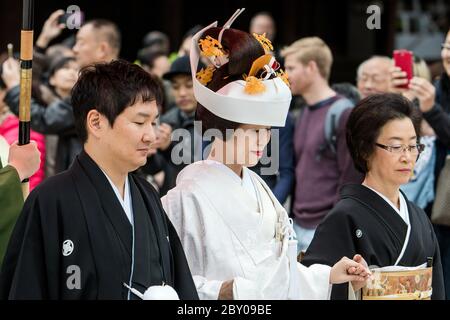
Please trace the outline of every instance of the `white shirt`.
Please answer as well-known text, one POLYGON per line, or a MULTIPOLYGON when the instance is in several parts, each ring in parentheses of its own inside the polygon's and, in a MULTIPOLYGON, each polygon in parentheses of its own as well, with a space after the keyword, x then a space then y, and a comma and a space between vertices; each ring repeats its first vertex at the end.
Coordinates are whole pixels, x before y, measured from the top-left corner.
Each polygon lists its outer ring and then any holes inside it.
POLYGON ((401 192, 399 192, 399 196, 400 208, 399 210, 396 205, 395 205, 385 196, 376 190, 366 185, 363 185, 376 193, 392 207, 400 216, 407 225, 409 225, 409 215, 407 206, 406 201, 403 196, 401 192))
POLYGON ((116 195, 116 196, 120 203, 129 221, 132 225, 134 225, 133 218, 132 203, 129 184, 128 175, 126 176, 124 194, 124 198, 123 200, 118 189, 112 181, 104 171, 102 170, 108 180, 116 195))

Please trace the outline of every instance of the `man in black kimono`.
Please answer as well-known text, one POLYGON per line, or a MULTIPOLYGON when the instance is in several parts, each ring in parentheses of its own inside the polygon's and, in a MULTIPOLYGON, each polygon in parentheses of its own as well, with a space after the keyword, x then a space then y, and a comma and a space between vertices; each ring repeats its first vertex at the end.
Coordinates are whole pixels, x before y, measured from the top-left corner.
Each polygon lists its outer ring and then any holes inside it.
POLYGON ((31 193, 18 220, 6 253, 0 276, 0 298, 7 299, 138 299, 124 285, 124 283, 143 293, 151 286, 169 285, 175 289, 181 299, 198 299, 197 294, 183 250, 174 228, 166 216, 156 191, 144 180, 130 173, 145 163, 151 144, 155 142, 154 122, 158 115, 157 104, 161 103, 162 94, 154 79, 139 67, 123 61, 115 61, 107 64, 100 64, 84 69, 73 91, 72 101, 77 131, 85 147, 69 170, 48 179, 31 193))
MULTIPOLYGON (((317 263, 331 265, 340 260, 342 256, 352 257, 357 253, 362 255, 369 265, 381 267, 394 265, 401 253, 407 234, 407 225, 391 206, 376 193, 363 185, 350 184, 343 187, 341 191, 341 200, 319 226, 311 243, 301 263, 307 266, 317 263)), ((397 265, 404 266, 418 266, 426 263, 428 257, 433 257, 433 277, 432 286, 433 290, 432 299, 444 299, 443 276, 438 244, 431 224, 425 213, 417 206, 406 200, 411 228, 409 239, 404 253, 397 265)), ((348 286, 334 285, 331 299, 348 299, 348 286)))

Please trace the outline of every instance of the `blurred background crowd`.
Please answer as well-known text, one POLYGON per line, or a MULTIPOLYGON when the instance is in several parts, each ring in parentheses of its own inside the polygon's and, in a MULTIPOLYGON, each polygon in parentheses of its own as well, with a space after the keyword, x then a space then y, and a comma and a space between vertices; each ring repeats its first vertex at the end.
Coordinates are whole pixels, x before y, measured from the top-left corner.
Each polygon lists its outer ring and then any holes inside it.
MULTIPOLYGON (((336 152, 326 150, 317 156, 325 159, 318 165, 315 157, 309 159, 301 156, 300 150, 317 143, 315 129, 323 128, 325 119, 317 118, 306 126, 300 122, 305 108, 334 103, 336 99, 323 99, 332 93, 354 105, 361 99, 375 93, 392 92, 402 94, 414 102, 423 114, 421 143, 427 145, 408 184, 403 189, 410 199, 430 214, 435 200, 437 182, 450 149, 450 4, 444 0, 386 1, 279 1, 196 3, 178 0, 168 0, 157 2, 124 1, 120 3, 77 1, 76 5, 83 11, 83 23, 79 28, 69 29, 65 23, 66 8, 74 1, 61 1, 57 3, 39 3, 35 10, 35 42, 33 64, 33 88, 31 114, 31 139, 36 141, 41 152, 41 168, 31 179, 31 189, 45 179, 68 168, 83 146, 75 133, 70 95, 80 69, 93 63, 106 62, 119 58, 134 62, 159 79, 165 98, 160 108, 160 122, 157 142, 146 166, 139 170, 163 195, 174 186, 177 174, 185 165, 172 162, 171 153, 177 142, 171 140, 172 131, 181 128, 190 131, 192 139, 182 142, 191 147, 190 158, 195 152, 193 143, 196 102, 193 92, 189 59, 191 37, 204 26, 218 19, 220 25, 237 7, 246 7, 247 11, 233 27, 264 35, 275 45, 274 53, 288 75, 293 96, 290 114, 285 127, 279 128, 279 171, 275 174, 263 176, 280 202, 285 204, 303 232, 306 249, 315 229, 337 199, 336 194, 327 192, 328 184, 339 185, 359 178, 347 152, 338 146, 336 152), (402 48, 412 51, 414 60, 414 76, 409 87, 402 89, 404 74, 393 65, 393 50, 402 48), (370 4, 380 7, 380 29, 369 29, 367 19, 372 15, 366 11, 370 4), (322 170, 327 179, 311 174, 322 170), (312 184, 324 192, 303 187, 312 184)), ((0 143, 12 144, 17 139, 20 86, 20 66, 18 61, 21 2, 5 1, 0 4, 0 130, 0 143), (13 44, 12 58, 7 51, 7 43, 13 44)), ((435 226, 440 243, 448 298, 450 283, 450 226, 435 226)), ((253 169, 260 173, 262 164, 253 169)), ((337 126, 346 126, 338 121, 337 126)), ((3 151, 2 158, 8 159, 3 151)))

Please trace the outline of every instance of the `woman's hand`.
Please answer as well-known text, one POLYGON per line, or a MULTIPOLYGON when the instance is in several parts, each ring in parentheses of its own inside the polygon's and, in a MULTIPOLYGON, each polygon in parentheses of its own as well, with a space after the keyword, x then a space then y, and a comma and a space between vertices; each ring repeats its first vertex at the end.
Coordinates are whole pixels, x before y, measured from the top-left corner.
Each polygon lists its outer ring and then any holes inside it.
POLYGON ((220 290, 218 300, 233 300, 233 284, 234 280, 231 280, 223 282, 220 290))
POLYGON ((368 268, 363 258, 359 255, 355 255, 354 260, 344 257, 339 261, 331 268, 330 277, 330 284, 339 284, 348 282, 352 282, 352 285, 358 287, 362 288, 365 284, 366 280, 372 275, 368 268))
MULTIPOLYGON (((371 277, 371 273, 368 267, 368 265, 361 255, 357 254, 353 257, 353 261, 359 263, 364 266, 366 270, 368 270, 369 273, 368 276, 366 276, 364 281, 352 281, 352 286, 354 291, 357 291, 361 289, 365 286, 367 279, 369 279, 371 277)), ((354 270, 354 267, 351 267, 348 271, 349 274, 353 274, 354 270)))
POLYGON ((172 127, 169 125, 165 123, 161 123, 159 126, 157 134, 157 138, 155 143, 153 147, 161 150, 164 151, 169 147, 171 143, 172 127))

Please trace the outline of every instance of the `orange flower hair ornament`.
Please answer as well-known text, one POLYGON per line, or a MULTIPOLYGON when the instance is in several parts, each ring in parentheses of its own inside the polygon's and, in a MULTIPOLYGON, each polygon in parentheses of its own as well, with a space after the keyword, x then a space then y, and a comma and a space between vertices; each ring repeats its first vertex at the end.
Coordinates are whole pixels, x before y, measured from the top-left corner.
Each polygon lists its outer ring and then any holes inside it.
POLYGON ((266 33, 264 33, 261 35, 259 35, 255 33, 253 33, 253 35, 256 39, 262 46, 264 49, 266 53, 270 52, 274 50, 274 48, 271 42, 267 37, 266 39, 266 33))
MULTIPOLYGON (((271 75, 280 76, 276 72, 277 69, 279 69, 279 64, 271 54, 265 54, 254 61, 251 68, 248 76, 244 74, 243 77, 246 82, 244 92, 251 95, 263 93, 266 89, 263 81, 269 79, 271 75), (262 70, 259 77, 255 76, 262 70)), ((280 78, 285 81, 282 77, 280 78)))
POLYGON ((289 79, 288 78, 288 74, 286 73, 281 69, 280 70, 277 74, 277 76, 283 80, 286 84, 287 85, 290 87, 289 79))
POLYGON ((201 83, 206 86, 212 79, 213 75, 213 74, 215 70, 214 66, 209 66, 206 68, 202 68, 198 73, 197 71, 196 77, 200 83, 201 83))
POLYGON ((212 36, 208 36, 204 39, 199 39, 199 44, 202 54, 207 57, 217 57, 222 56, 224 55, 223 48, 221 44, 218 40, 211 37, 212 36))
POLYGON ((258 94, 262 93, 266 91, 266 88, 261 79, 257 78, 253 76, 249 76, 245 77, 244 75, 246 83, 246 84, 244 88, 245 93, 252 95, 254 94, 258 94))

